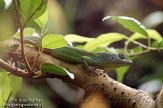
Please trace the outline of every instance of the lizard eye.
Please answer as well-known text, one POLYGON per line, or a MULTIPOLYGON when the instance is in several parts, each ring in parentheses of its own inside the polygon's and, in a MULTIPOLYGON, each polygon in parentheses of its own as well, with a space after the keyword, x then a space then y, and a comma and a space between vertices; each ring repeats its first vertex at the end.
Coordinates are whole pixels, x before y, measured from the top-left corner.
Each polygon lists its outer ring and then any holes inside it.
POLYGON ((126 59, 127 58, 123 55, 125 54, 120 53, 119 52, 118 57, 122 59, 126 59))

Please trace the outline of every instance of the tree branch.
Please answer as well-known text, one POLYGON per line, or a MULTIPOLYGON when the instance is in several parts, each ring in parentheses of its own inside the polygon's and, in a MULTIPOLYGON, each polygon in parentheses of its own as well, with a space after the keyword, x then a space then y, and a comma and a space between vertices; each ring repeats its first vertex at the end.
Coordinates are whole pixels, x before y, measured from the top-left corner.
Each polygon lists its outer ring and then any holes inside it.
MULTIPOLYGON (((73 80, 68 77, 60 77, 53 74, 54 75, 42 75, 39 77, 37 78, 59 78, 66 82, 70 83, 79 87, 85 90, 87 90, 88 87, 96 85, 97 88, 102 91, 102 92, 105 96, 107 101, 105 102, 111 102, 112 104, 112 106, 116 106, 126 108, 155 108, 155 102, 146 92, 139 90, 134 89, 116 81, 109 77, 107 75, 103 70, 97 69, 92 74, 88 75, 80 64, 73 64, 62 61, 53 57, 48 54, 44 53, 40 54, 39 58, 36 64, 36 68, 39 68, 40 65, 44 63, 50 63, 61 66, 65 68, 69 71, 73 73, 75 77, 75 79, 73 80)), ((25 50, 27 58, 29 62, 29 64, 33 64, 33 58, 37 56, 37 51, 35 48, 31 47, 25 46, 25 50)), ((16 51, 21 52, 21 50, 19 47, 16 51)), ((159 103, 163 102, 161 101, 163 100, 158 100, 159 103)), ((14 58, 16 59, 14 55, 13 60, 14 58)), ((9 43, 11 42, 7 42, 7 44, 9 43)))
MULTIPOLYGON (((68 82, 82 88, 85 90, 86 90, 88 86, 95 85, 97 85, 99 88, 105 95, 107 99, 113 103, 113 105, 118 105, 122 106, 126 108, 132 107, 139 108, 146 108, 146 107, 150 108, 153 106, 154 102, 149 96, 146 92, 140 91, 126 86, 108 77, 106 73, 103 73, 103 70, 100 70, 98 69, 94 72, 98 74, 98 77, 96 74, 88 75, 82 67, 82 66, 78 64, 76 65, 65 62, 57 59, 48 55, 49 54, 42 53, 39 57, 38 61, 37 62, 37 67, 44 63, 50 63, 64 67, 68 70, 74 74, 75 78, 74 80, 68 79, 62 79, 64 80, 67 82, 68 82)), ((30 64, 32 64, 33 57, 37 56, 37 50, 35 50, 29 47, 26 47, 26 53, 30 64)))
POLYGON ((157 108, 163 108, 163 86, 162 88, 159 95, 158 96, 156 100, 156 104, 157 108))
POLYGON ((5 62, 1 59, 0 60, 0 67, 4 69, 17 76, 29 78, 30 76, 30 74, 24 70, 22 70, 16 67, 14 67, 5 62))

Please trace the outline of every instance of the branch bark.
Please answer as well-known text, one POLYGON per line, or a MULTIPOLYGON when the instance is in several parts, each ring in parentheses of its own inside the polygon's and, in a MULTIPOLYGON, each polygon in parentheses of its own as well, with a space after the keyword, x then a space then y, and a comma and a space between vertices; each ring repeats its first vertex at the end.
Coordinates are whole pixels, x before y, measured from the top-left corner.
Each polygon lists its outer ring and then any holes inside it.
POLYGON ((30 74, 24 70, 22 70, 16 67, 12 66, 5 62, 1 59, 0 60, 0 67, 8 71, 17 76, 24 77, 30 77, 30 74))
POLYGON ((158 96, 156 100, 156 107, 159 108, 163 108, 163 86, 162 88, 159 95, 158 96))
MULTIPOLYGON (((134 89, 116 81, 109 77, 107 75, 103 70, 97 69, 94 72, 94 73, 88 75, 80 64, 73 64, 62 61, 53 57, 48 54, 44 53, 41 53, 39 57, 36 64, 36 68, 39 68, 40 65, 44 63, 50 63, 61 66, 65 68, 69 71, 73 73, 75 77, 75 79, 73 80, 68 77, 64 77, 53 75, 41 76, 38 78, 59 78, 66 82, 70 83, 79 87, 85 90, 87 90, 88 87, 97 85, 96 86, 96 88, 102 92, 105 97, 106 102, 111 102, 112 106, 116 106, 126 108, 156 108, 156 106, 163 102, 162 98, 163 90, 161 91, 159 100, 158 100, 156 105, 155 102, 146 92, 139 90, 134 89)), ((30 65, 34 64, 33 57, 34 59, 37 55, 37 51, 35 48, 31 47, 25 46, 25 52, 30 65)), ((21 52, 21 49, 19 48, 18 47, 17 52, 21 52)), ((13 57, 12 55, 10 56, 14 59, 16 56, 13 57)), ((7 44, 10 43, 9 41, 7 44)))

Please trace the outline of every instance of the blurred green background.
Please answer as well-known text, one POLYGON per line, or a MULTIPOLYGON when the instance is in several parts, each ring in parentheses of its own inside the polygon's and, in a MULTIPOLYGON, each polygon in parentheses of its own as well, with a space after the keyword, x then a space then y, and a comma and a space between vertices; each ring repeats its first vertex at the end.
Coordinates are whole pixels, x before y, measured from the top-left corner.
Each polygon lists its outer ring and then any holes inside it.
MULTIPOLYGON (((49 33, 70 34, 77 34, 82 36, 95 37, 101 34, 112 32, 118 32, 127 35, 132 35, 129 31, 118 24, 112 21, 102 22, 103 17, 108 15, 127 16, 135 18, 143 23, 147 28, 151 28, 156 29, 163 36, 163 2, 160 0, 114 0, 48 0, 48 9, 49 19, 46 27, 49 33)), ((48 79, 37 80, 23 79, 22 89, 17 93, 17 98, 28 99, 26 98, 37 99, 43 99, 43 108, 77 108, 84 95, 84 91, 78 88, 66 84, 59 80, 55 79, 54 80, 48 79)), ((157 94, 161 87, 163 80, 163 52, 152 52, 147 54, 144 54, 135 59, 133 63, 125 75, 123 83, 132 87, 145 90, 153 94, 157 94)), ((6 38, 3 36, 8 36, 15 33, 17 29, 17 26, 15 22, 15 18, 13 14, 12 6, 6 10, 4 9, 3 0, 0 0, 0 38, 6 38)), ((118 42, 111 45, 116 48, 117 47, 123 47, 124 43, 122 42, 118 42)), ((39 28, 38 25, 31 22, 28 26, 40 29, 39 28)), ((115 79, 116 79, 116 75, 113 75, 115 79)))

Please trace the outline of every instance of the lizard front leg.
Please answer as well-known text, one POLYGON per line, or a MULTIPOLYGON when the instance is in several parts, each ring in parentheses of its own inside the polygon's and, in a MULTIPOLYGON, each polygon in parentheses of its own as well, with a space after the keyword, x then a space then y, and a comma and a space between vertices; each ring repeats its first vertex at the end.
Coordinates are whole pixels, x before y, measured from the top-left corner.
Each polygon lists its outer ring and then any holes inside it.
POLYGON ((93 72, 93 71, 90 66, 96 66, 98 63, 96 59, 91 58, 87 56, 82 56, 81 59, 81 61, 84 67, 89 74, 89 72, 93 72))

